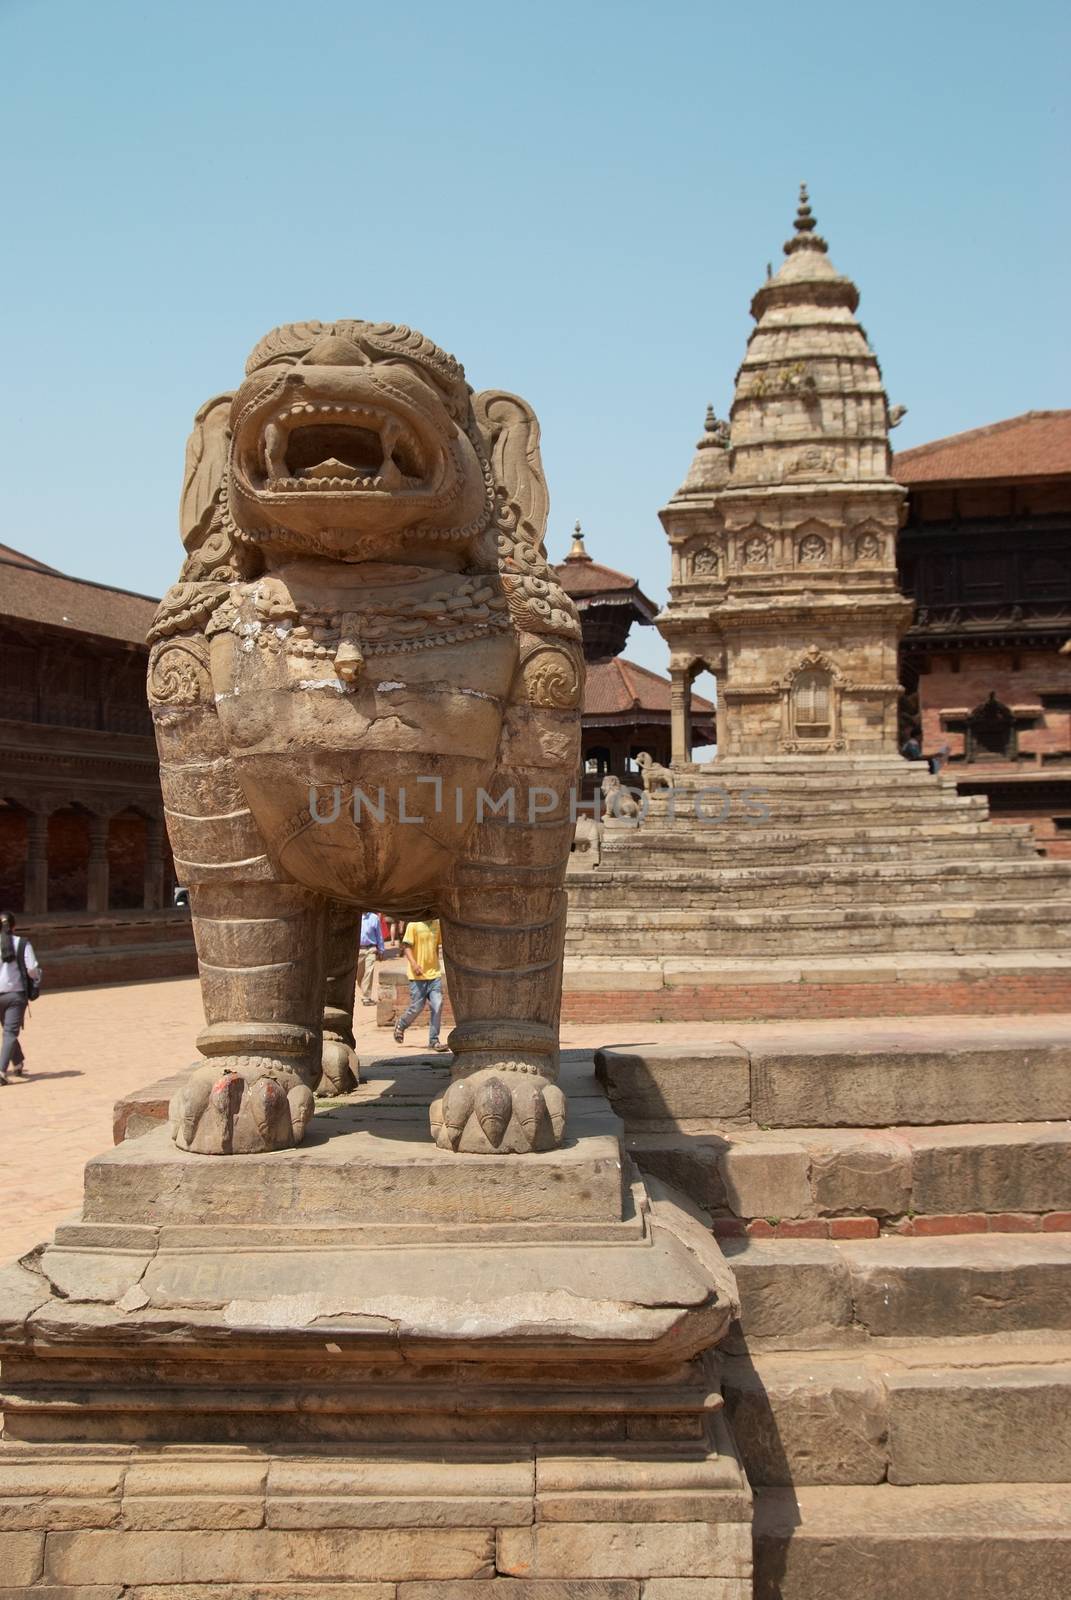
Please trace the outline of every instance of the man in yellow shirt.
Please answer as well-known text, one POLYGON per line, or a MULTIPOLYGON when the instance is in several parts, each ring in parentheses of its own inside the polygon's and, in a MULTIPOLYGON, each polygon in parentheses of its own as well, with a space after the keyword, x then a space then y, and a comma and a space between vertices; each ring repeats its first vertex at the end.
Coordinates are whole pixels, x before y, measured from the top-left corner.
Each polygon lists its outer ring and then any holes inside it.
POLYGON ((427 1003, 429 1010, 429 1047, 437 1053, 449 1053, 449 1047, 439 1042, 439 1035, 443 1000, 439 920, 435 918, 408 922, 401 937, 409 974, 410 1003, 395 1025, 393 1037, 398 1044, 404 1043, 404 1031, 419 1015, 427 1003))

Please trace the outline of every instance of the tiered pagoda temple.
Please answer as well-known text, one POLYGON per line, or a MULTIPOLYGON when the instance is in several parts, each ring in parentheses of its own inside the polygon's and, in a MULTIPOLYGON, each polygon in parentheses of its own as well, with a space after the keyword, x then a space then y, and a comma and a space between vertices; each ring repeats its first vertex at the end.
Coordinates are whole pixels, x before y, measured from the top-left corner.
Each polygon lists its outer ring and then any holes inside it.
MULTIPOLYGON (((668 679, 628 659, 623 654, 632 624, 653 625, 658 608, 641 590, 635 578, 595 562, 585 548, 585 541, 578 521, 569 555, 553 569, 559 581, 580 612, 587 675, 582 724, 582 771, 585 778, 596 781, 611 773, 623 780, 636 778, 635 757, 644 750, 662 764, 669 764, 671 740, 671 687, 668 679)), ((696 746, 715 743, 715 705, 693 692, 691 699, 692 736, 696 746)))

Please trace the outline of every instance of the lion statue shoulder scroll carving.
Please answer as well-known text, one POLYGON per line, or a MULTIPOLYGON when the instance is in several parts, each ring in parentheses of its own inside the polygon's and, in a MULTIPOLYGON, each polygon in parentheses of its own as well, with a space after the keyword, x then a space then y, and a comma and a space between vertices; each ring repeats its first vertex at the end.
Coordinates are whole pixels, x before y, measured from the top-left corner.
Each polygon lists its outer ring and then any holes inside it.
POLYGON ((189 885, 207 1021, 197 1045, 205 1061, 172 1103, 172 1132, 180 1147, 215 1155, 277 1149, 301 1142, 321 1073, 337 1088, 352 1080, 352 961, 362 907, 398 917, 438 914, 454 1012, 452 1084, 432 1109, 432 1132, 442 1149, 489 1153, 550 1149, 562 1139, 566 1104, 557 1083, 559 990, 583 677, 578 616, 548 568, 542 543, 548 507, 534 412, 508 392, 472 392, 457 361, 408 327, 352 320, 282 326, 255 347, 240 387, 199 410, 187 450, 180 519, 188 559, 153 620, 149 681, 170 835, 181 882, 189 885))

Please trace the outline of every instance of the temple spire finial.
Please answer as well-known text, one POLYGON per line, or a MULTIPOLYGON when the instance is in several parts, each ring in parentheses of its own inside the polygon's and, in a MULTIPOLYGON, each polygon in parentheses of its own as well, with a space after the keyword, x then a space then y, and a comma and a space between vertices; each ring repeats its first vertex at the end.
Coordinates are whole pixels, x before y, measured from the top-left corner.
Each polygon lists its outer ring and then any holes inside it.
POLYGON ((572 545, 566 560, 581 560, 590 561, 591 557, 586 550, 580 521, 578 519, 574 526, 574 533, 572 545))
POLYGON ((707 404, 703 434, 697 442, 697 449, 722 448, 727 448, 729 444, 729 437, 730 431, 728 422, 722 421, 717 418, 713 405, 707 404))
POLYGON ((801 249, 809 249, 827 253, 828 247, 825 240, 815 232, 816 222, 810 205, 808 189, 806 183, 801 183, 793 237, 784 244, 784 254, 790 255, 801 249))

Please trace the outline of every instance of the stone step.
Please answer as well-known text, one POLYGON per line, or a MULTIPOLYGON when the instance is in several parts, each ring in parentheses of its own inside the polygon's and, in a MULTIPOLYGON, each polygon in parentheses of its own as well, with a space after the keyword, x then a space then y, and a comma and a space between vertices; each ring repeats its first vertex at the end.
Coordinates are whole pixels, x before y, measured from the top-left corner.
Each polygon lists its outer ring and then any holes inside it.
MULTIPOLYGON (((940 894, 945 904, 977 904, 986 888, 995 897, 1006 891, 1019 902, 1048 901, 1052 896, 1052 884, 1020 879, 1012 874, 981 884, 958 877, 898 880, 886 876, 869 878, 856 875, 820 877, 817 873, 806 879, 778 880, 772 877, 757 885, 737 881, 723 884, 715 871, 696 877, 665 875, 659 881, 659 892, 669 895, 683 909, 702 909, 707 903, 716 903, 721 912, 756 910, 770 913, 799 908, 837 908, 857 897, 871 906, 911 907, 923 893, 930 897, 940 894)), ((614 902, 617 910, 634 910, 641 926, 647 926, 646 912, 651 903, 651 879, 628 877, 614 880, 614 902)), ((572 905, 577 913, 587 910, 601 912, 607 891, 580 882, 572 905)))
POLYGON ((656 885, 641 908, 618 905, 574 908, 566 931, 566 950, 608 955, 632 948, 640 938, 648 952, 686 949, 693 954, 740 956, 812 954, 817 947, 827 953, 938 952, 942 953, 1071 948, 1071 902, 1040 899, 1021 901, 914 903, 909 905, 777 907, 745 910, 722 910, 712 893, 709 906, 687 910, 652 910, 662 897, 656 885))
POLYGON ((627 1145, 641 1169, 682 1190, 716 1217, 777 1221, 869 1217, 886 1224, 891 1219, 943 1218, 948 1227, 970 1223, 983 1232, 993 1219, 998 1227, 1040 1228, 1042 1216, 1071 1207, 1071 1125, 1066 1121, 958 1124, 935 1127, 849 1128, 790 1128, 705 1131, 690 1121, 687 1132, 674 1129, 631 1134, 627 1145))
POLYGON ((760 1600, 920 1600, 940 1593, 957 1600, 1058 1600, 1071 1592, 1071 1493, 1067 1485, 991 1485, 827 1487, 761 1490, 756 1496, 754 1529, 756 1564, 753 1597, 760 1600))
MULTIPOLYGON (((664 865, 658 876, 660 894, 681 906, 698 903, 716 892, 719 909, 728 910, 758 902, 764 909, 797 901, 809 905, 825 902, 849 904, 860 898, 871 904, 930 898, 973 900, 1009 893, 1016 899, 1050 898, 1071 888, 1071 861, 982 861, 965 874, 961 861, 937 860, 891 865, 885 860, 866 863, 784 864, 753 866, 714 866, 706 863, 685 869, 664 865)), ((649 903, 651 870, 625 870, 611 862, 589 877, 570 885, 571 902, 576 908, 603 905, 609 895, 619 907, 649 903)))
POLYGON ((701 841, 707 848, 727 844, 756 851, 770 847, 854 843, 913 846, 916 841, 935 839, 955 842, 972 839, 1017 839, 1036 857, 1038 848, 1029 828, 1017 832, 1015 825, 941 817, 936 820, 904 822, 902 813, 882 820, 838 822, 825 817, 797 818, 792 824, 765 824, 756 819, 719 821, 715 812, 708 818, 680 815, 676 820, 662 819, 649 823, 611 821, 602 826, 603 851, 634 852, 665 844, 689 849, 701 841))
MULTIPOLYGON (((889 861, 890 840, 865 834, 848 837, 793 837, 768 840, 762 849, 749 849, 745 839, 714 830, 670 837, 646 835, 642 864, 652 870, 666 866, 762 866, 780 862, 792 865, 889 861)), ((1014 860, 1034 862, 1041 859, 1035 844, 995 828, 948 831, 909 840, 911 861, 955 860, 962 870, 973 871, 977 863, 1014 860)), ((635 869, 636 852, 631 845, 623 846, 615 833, 603 838, 603 866, 600 876, 619 867, 635 869)))
POLYGON ((712 778, 727 782, 767 782, 771 784, 804 784, 809 787, 825 787, 850 781, 860 788, 885 786, 900 789, 953 789, 962 772, 960 767, 934 775, 923 762, 906 762, 899 757, 894 760, 829 760, 825 758, 820 762, 738 757, 677 767, 671 772, 677 787, 693 787, 712 778))
POLYGON ((1071 1233, 962 1235, 924 1238, 888 1236, 863 1241, 733 1238, 722 1241, 723 1252, 735 1274, 741 1300, 740 1335, 752 1353, 764 1346, 801 1350, 881 1339, 976 1337, 1038 1329, 1071 1330, 1071 1233))
MULTIPOLYGON (((906 907, 872 907, 862 904, 784 910, 779 907, 721 911, 718 896, 712 890, 699 898, 700 904, 691 908, 650 910, 643 925, 678 930, 764 930, 774 922, 787 933, 794 928, 812 930, 811 951, 826 931, 834 932, 845 926, 862 930, 871 926, 881 929, 912 928, 928 923, 964 924, 973 921, 989 921, 1061 924, 1071 915, 1071 899, 1040 898, 1026 902, 980 898, 950 906, 942 902, 917 901, 906 907)), ((606 927, 638 932, 634 910, 616 903, 596 908, 606 927)), ((954 941, 954 928, 949 928, 949 939, 938 939, 939 947, 954 941)), ((650 880, 652 890, 661 880, 650 880)))
MULTIPOLYGON (((807 789, 756 785, 732 786, 711 779, 693 788, 649 791, 646 796, 646 815, 653 818, 695 815, 720 815, 722 810, 757 818, 768 812, 771 816, 819 811, 835 814, 941 815, 974 817, 983 820, 988 816, 988 803, 984 795, 961 795, 954 791, 880 789, 862 791, 841 785, 807 789)), ((634 798, 639 799, 641 792, 636 784, 625 785, 634 798)))
MULTIPOLYGON (((783 797, 767 792, 764 797, 745 804, 725 790, 713 787, 671 800, 664 795, 648 796, 646 810, 640 813, 639 830, 698 822, 703 825, 734 823, 739 826, 764 826, 783 827, 820 826, 825 822, 857 819, 859 823, 912 821, 920 824, 971 820, 987 822, 986 803, 982 797, 946 798, 938 800, 928 795, 884 797, 847 796, 840 794, 783 797)), ((613 821, 625 820, 611 811, 613 821)))
POLYGON ((1071 1338, 1048 1335, 1000 1341, 927 1340, 870 1351, 780 1352, 722 1358, 722 1387, 728 1419, 752 1487, 829 1484, 950 1484, 1071 1480, 1071 1338))
POLYGON ((756 1036, 745 1046, 725 1040, 708 1043, 607 1047, 596 1052, 596 1070, 630 1135, 700 1120, 719 1127, 794 1130, 868 1129, 1065 1121, 1071 1077, 1071 1035, 1058 1018, 1049 1028, 1016 1029, 1014 1020, 997 1028, 981 1020, 956 1017, 934 1025, 932 1038, 913 1030, 898 1036, 895 1029, 877 1022, 843 1028, 817 1031, 806 1038, 766 1042, 756 1036))

